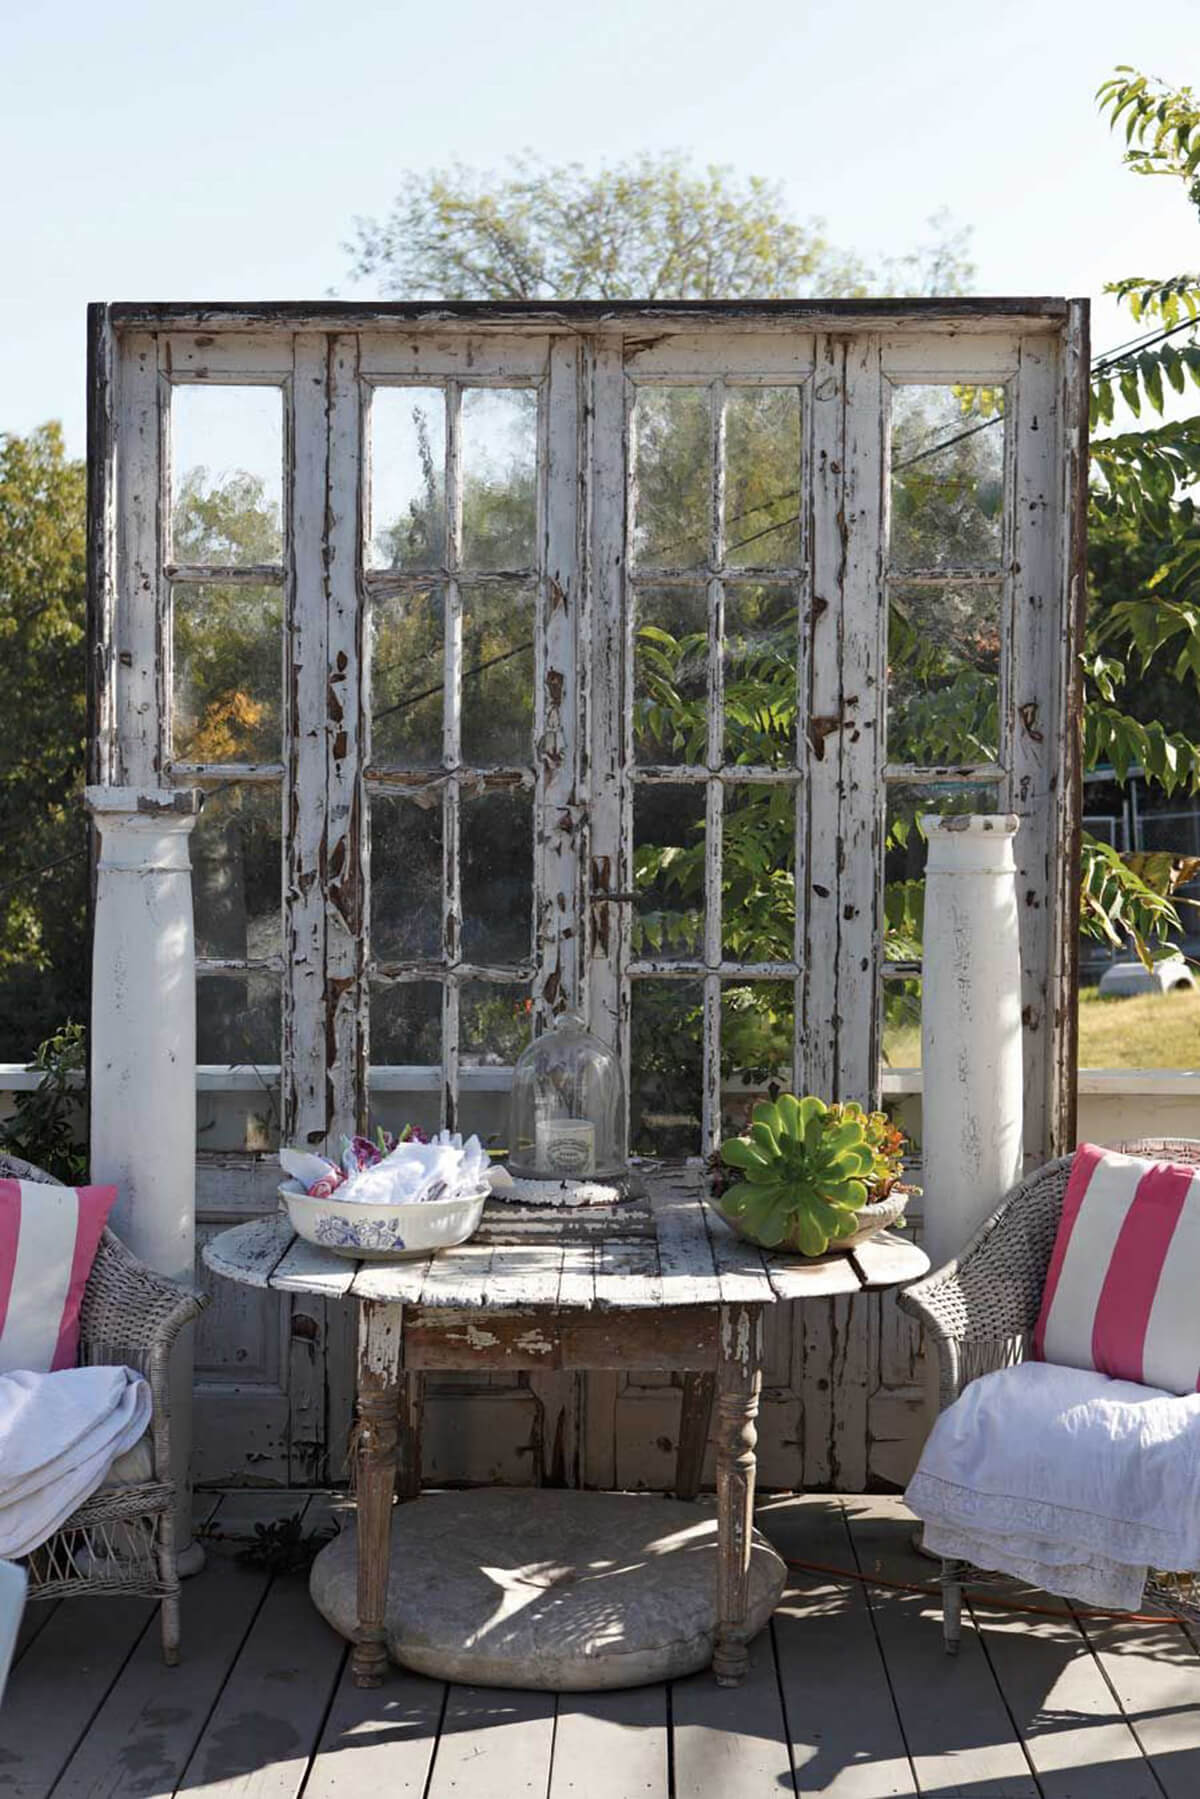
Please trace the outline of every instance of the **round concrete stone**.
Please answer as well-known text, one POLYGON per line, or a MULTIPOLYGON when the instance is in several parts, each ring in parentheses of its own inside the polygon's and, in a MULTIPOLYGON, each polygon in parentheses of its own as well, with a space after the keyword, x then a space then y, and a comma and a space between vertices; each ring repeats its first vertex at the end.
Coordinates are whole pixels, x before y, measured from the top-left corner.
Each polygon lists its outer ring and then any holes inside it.
MULTIPOLYGON (((430 1494, 394 1510, 386 1623, 389 1654, 400 1664, 425 1675, 470 1684, 556 1690, 611 1689, 687 1675, 709 1665, 713 1648, 717 1567, 715 1508, 648 1496, 535 1490, 495 1489, 430 1494)), ((334 1628, 352 1639, 356 1620, 355 1532, 351 1525, 317 1556, 311 1575, 312 1600, 334 1628)), ((787 1580, 784 1562, 762 1536, 755 1532, 750 1573, 750 1635, 764 1627, 787 1580)))

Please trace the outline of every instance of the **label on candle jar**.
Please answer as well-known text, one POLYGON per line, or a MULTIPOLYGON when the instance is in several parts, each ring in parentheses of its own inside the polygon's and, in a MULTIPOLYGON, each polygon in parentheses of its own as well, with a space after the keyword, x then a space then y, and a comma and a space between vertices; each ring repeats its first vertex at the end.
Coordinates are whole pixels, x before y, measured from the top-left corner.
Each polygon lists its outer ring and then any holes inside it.
POLYGON ((595 1172, 595 1128, 590 1120, 564 1117, 539 1119, 536 1124, 536 1162, 538 1170, 573 1179, 581 1179, 595 1172))

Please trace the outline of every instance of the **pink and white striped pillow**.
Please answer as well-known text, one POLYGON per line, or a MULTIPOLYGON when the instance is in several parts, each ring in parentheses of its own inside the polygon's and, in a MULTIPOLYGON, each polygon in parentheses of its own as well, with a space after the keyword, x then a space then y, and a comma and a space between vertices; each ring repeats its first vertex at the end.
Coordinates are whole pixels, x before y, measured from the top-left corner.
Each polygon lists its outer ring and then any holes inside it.
POLYGON ((1084 1144, 1075 1151, 1033 1341, 1035 1359, 1094 1371, 1183 1395, 1200 1389, 1200 1168, 1141 1159, 1084 1144))
POLYGON ((0 1374, 23 1370, 41 1372, 73 1367, 77 1361, 80 1305, 108 1214, 118 1194, 115 1186, 70 1187, 0 1178, 0 1374))

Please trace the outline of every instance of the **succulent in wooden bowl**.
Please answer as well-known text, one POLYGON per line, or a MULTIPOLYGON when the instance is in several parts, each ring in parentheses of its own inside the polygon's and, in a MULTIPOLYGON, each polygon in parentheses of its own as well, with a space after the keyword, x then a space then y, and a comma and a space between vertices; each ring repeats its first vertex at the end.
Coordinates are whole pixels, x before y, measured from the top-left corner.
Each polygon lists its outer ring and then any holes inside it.
POLYGON ((789 1249, 810 1257, 847 1246, 900 1219, 907 1195, 897 1190, 902 1167, 903 1137, 882 1113, 867 1113, 855 1103, 829 1104, 812 1094, 801 1098, 785 1093, 755 1105, 748 1131, 721 1144, 720 1162, 737 1176, 717 1194, 717 1206, 738 1233, 763 1247, 789 1249))

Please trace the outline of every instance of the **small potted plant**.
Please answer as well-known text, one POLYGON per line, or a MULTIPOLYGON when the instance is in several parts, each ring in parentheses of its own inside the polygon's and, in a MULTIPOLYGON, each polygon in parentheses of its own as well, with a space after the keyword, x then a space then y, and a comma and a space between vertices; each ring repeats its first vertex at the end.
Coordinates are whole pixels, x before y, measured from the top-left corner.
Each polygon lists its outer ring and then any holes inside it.
POLYGON ((853 1102, 828 1104, 812 1094, 801 1098, 785 1093, 755 1106, 747 1132, 724 1141, 716 1159, 713 1188, 719 1210, 739 1234, 765 1248, 790 1250, 811 1257, 846 1248, 901 1220, 910 1191, 900 1186, 905 1138, 882 1112, 869 1113, 853 1102))

